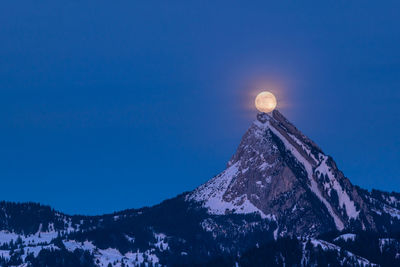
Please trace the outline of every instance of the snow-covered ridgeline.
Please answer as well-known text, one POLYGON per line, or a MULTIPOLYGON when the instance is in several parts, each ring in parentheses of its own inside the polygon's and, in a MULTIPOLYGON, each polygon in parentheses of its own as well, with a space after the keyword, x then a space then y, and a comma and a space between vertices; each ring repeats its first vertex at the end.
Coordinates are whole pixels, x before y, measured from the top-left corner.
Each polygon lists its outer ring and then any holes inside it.
POLYGON ((316 162, 318 162, 318 158, 317 160, 314 155, 311 152, 311 151, 308 146, 301 142, 297 137, 290 133, 287 133, 290 138, 298 145, 302 148, 304 152, 316 162))

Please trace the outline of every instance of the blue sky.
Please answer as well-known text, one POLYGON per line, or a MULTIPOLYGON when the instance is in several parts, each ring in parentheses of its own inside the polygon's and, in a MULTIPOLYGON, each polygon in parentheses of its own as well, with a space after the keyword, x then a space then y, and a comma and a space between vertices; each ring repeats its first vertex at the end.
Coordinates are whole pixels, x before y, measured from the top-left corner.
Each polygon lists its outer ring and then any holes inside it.
POLYGON ((0 159, 1 199, 15 201, 34 201, 48 204, 67 213, 96 214, 155 204, 164 199, 194 188, 222 171, 257 112, 252 107, 254 93, 265 88, 277 94, 279 110, 337 161, 339 167, 352 182, 366 188, 400 191, 400 110, 400 25, 398 1, 324 1, 269 3, 265 1, 238 2, 226 1, 211 4, 201 1, 85 1, 8 1, 0 4, 0 159))

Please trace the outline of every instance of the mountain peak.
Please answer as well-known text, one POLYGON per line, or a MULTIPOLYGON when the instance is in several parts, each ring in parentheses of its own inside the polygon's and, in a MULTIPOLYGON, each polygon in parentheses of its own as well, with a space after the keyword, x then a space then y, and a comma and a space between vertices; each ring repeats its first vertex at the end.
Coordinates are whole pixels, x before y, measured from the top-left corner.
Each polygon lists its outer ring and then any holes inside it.
MULTIPOLYGON (((271 115, 270 115, 266 113, 258 113, 257 116, 257 120, 262 123, 264 123, 270 120, 268 119, 271 119, 271 115)), ((271 112, 270 114, 272 114, 271 112)))
POLYGON ((262 217, 277 221, 281 235, 287 233, 312 235, 332 230, 341 230, 352 226, 355 222, 363 227, 374 227, 372 220, 365 210, 365 205, 352 184, 337 168, 332 158, 324 154, 317 145, 303 134, 278 111, 277 109, 270 113, 259 113, 254 121, 244 135, 235 153, 227 164, 227 169, 189 194, 187 199, 200 202, 211 214, 248 213, 257 213, 262 217))

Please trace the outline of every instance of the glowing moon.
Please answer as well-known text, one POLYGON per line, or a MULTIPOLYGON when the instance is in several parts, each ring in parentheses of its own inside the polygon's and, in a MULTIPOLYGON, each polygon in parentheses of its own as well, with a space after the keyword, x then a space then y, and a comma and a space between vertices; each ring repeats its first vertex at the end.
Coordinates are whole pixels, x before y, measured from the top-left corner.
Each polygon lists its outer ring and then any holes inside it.
POLYGON ((275 97, 272 93, 266 91, 262 91, 264 92, 259 93, 256 98, 255 101, 255 105, 258 110, 266 113, 271 112, 276 108, 277 102, 277 101, 275 97))

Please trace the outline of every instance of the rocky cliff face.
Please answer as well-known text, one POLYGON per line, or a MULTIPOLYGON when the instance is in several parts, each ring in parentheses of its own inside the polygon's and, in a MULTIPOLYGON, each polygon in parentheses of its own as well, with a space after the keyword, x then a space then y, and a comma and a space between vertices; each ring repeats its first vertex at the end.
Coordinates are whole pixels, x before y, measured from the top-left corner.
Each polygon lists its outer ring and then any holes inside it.
POLYGON ((262 217, 277 221, 279 226, 278 233, 282 236, 287 234, 300 235, 315 235, 334 230, 341 230, 354 228, 375 230, 376 227, 371 210, 360 193, 343 174, 337 167, 334 161, 319 148, 315 143, 305 136, 280 113, 276 110, 271 114, 261 113, 246 132, 236 152, 228 163, 226 170, 219 175, 197 189, 186 198, 200 202, 211 214, 248 213, 258 212, 262 217))

